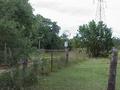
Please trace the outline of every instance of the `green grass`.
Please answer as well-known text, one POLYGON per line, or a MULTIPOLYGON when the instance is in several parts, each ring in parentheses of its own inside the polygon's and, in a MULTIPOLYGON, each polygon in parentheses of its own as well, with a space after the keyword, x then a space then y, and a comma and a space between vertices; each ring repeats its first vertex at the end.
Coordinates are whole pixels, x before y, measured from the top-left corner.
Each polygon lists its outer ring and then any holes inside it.
MULTIPOLYGON (((87 60, 83 62, 81 62, 75 65, 74 63, 74 65, 61 70, 57 72, 53 73, 49 76, 45 77, 45 76, 40 78, 43 78, 41 79, 40 80, 40 86, 38 90, 106 90, 107 86, 108 77, 109 73, 109 60, 105 59, 91 59, 87 60)), ((120 90, 120 85, 119 87, 120 81, 120 69, 119 71, 120 67, 119 66, 120 64, 118 64, 118 68, 117 71, 118 71, 117 75, 117 79, 116 90, 120 90)))
MULTIPOLYGON (((37 78, 39 78, 39 82, 38 86, 36 83, 33 87, 32 85, 29 90, 107 90, 107 85, 109 73, 109 69, 110 61, 109 59, 101 58, 90 58, 88 59, 84 53, 82 54, 81 54, 77 52, 70 52, 69 55, 69 65, 66 67, 61 69, 55 70, 56 71, 51 73, 47 76, 41 76, 41 75, 37 78)), ((116 90, 120 90, 120 85, 119 87, 120 81, 120 62, 119 60, 117 71, 117 77, 116 90)), ((42 57, 38 54, 36 54, 32 56, 32 59, 38 59, 38 60, 42 57)), ((55 53, 57 54, 53 56, 56 57, 59 59, 57 56, 64 56, 64 53, 55 53)), ((47 54, 45 53, 44 57, 46 57, 48 56, 48 52, 47 54)), ((46 66, 50 71, 50 66, 49 68, 47 63, 46 66)), ((54 64, 56 65, 61 64, 57 63, 59 64, 54 64)), ((56 58, 55 61, 57 61, 56 58)), ((120 57, 120 52, 119 55, 120 57)))

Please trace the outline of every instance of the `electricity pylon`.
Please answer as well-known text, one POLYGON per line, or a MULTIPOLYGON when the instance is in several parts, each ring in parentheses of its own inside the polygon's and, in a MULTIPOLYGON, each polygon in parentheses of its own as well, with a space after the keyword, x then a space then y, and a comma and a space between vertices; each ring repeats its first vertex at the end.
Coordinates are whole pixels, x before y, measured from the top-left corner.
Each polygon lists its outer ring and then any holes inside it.
POLYGON ((105 13, 106 5, 106 1, 104 0, 98 0, 96 1, 94 0, 95 3, 97 3, 96 16, 97 21, 104 21, 105 17, 105 13))

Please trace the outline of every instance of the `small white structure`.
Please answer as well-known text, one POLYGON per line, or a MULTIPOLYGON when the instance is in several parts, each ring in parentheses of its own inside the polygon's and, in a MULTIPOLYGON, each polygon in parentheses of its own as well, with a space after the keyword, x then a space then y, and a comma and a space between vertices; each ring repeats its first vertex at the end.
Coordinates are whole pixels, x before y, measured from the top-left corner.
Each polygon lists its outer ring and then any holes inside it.
POLYGON ((65 41, 64 43, 64 47, 67 48, 68 46, 68 41, 65 41))

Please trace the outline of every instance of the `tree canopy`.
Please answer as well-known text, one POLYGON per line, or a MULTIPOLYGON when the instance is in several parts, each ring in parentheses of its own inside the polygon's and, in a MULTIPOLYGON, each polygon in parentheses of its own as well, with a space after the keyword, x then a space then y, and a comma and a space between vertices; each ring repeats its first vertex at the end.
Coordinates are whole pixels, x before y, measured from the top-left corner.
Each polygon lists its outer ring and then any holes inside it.
POLYGON ((29 0, 0 0, 0 38, 0 62, 9 63, 13 61, 15 63, 16 63, 23 57, 28 57, 30 52, 31 52, 32 48, 36 48, 36 49, 40 48, 49 49, 56 49, 61 48, 62 45, 61 44, 62 41, 58 34, 59 34, 60 27, 57 24, 57 22, 51 20, 44 17, 40 15, 35 15, 34 16, 32 7, 28 1, 29 0))
POLYGON ((101 21, 97 23, 95 21, 91 21, 91 22, 88 23, 90 24, 86 24, 79 27, 79 31, 80 41, 81 47, 85 48, 87 49, 87 53, 92 56, 96 57, 98 56, 105 55, 109 54, 109 52, 111 49, 113 45, 112 38, 112 33, 111 28, 108 28, 107 25, 106 25, 101 21))

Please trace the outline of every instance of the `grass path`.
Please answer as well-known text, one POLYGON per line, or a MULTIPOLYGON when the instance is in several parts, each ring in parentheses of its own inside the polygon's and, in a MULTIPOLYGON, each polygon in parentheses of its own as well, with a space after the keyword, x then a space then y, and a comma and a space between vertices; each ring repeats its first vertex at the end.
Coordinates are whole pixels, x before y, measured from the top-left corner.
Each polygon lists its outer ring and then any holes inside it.
MULTIPOLYGON (((40 90, 106 90, 107 86, 108 75, 109 69, 108 71, 109 65, 109 61, 104 59, 90 59, 92 60, 82 62, 70 67, 64 68, 66 69, 61 70, 58 72, 53 73, 49 76, 47 77, 43 77, 41 78, 45 78, 40 81, 41 82, 41 86, 42 86, 40 90)), ((118 67, 117 72, 118 70, 117 77, 117 86, 116 84, 117 89, 115 90, 120 90, 120 68, 119 66, 120 64, 118 64, 118 67)))

